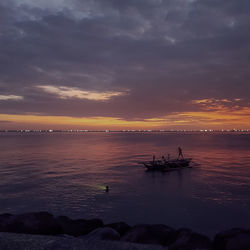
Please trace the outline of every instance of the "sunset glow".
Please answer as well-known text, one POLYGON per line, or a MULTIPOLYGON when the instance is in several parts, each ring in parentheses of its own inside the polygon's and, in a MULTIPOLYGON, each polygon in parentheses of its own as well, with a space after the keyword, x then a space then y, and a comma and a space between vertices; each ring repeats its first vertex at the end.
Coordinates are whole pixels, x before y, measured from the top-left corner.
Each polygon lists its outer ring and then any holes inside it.
POLYGON ((44 128, 58 128, 56 129, 65 128, 90 129, 168 129, 191 128, 200 129, 204 128, 219 129, 226 128, 230 129, 237 128, 245 128, 249 129, 250 113, 250 108, 246 107, 239 110, 230 111, 225 112, 224 107, 220 110, 205 112, 192 112, 174 113, 166 116, 133 121, 115 117, 80 117, 58 116, 27 115, 18 115, 0 114, 0 120, 4 122, 2 126, 3 128, 6 123, 6 128, 10 127, 13 128, 29 128, 33 129, 44 128))

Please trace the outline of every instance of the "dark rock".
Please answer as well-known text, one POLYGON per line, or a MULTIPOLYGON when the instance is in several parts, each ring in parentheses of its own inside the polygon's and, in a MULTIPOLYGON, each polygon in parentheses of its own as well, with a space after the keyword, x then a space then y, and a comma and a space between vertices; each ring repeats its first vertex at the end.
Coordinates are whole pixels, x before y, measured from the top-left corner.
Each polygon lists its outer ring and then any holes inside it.
POLYGON ((19 233, 40 234, 52 235, 61 234, 62 230, 60 226, 56 223, 55 219, 52 215, 47 212, 39 212, 37 213, 28 213, 17 215, 11 216, 7 216, 1 226, 1 231, 19 233))
POLYGON ((116 241, 104 240, 88 239, 87 236, 82 236, 79 238, 74 237, 70 238, 61 237, 57 236, 37 235, 24 234, 4 233, 0 233, 0 249, 3 250, 163 250, 162 246, 153 245, 155 246, 149 245, 135 244, 133 243, 116 241))
POLYGON ((98 219, 86 220, 83 219, 73 220, 65 216, 58 216, 56 220, 57 222, 61 227, 64 234, 72 235, 77 237, 78 236, 87 234, 95 229, 103 226, 103 224, 102 220, 98 219))
POLYGON ((214 241, 214 249, 217 250, 249 250, 250 248, 250 230, 236 228, 233 229, 221 232, 215 236, 214 241))
POLYGON ((78 233, 81 229, 82 227, 83 226, 79 224, 81 223, 74 223, 74 221, 66 216, 60 216, 56 218, 57 223, 61 226, 63 233, 66 234, 76 236, 82 235, 78 233))
POLYGON ((121 240, 126 241, 137 243, 151 244, 155 244, 168 245, 174 241, 175 239, 176 234, 175 230, 167 226, 159 224, 160 225, 138 225, 133 227, 123 236, 121 240))
POLYGON ((106 225, 104 226, 112 228, 115 230, 122 236, 126 233, 131 229, 131 226, 130 226, 124 222, 117 222, 119 223, 114 223, 106 225))
POLYGON ((10 219, 12 216, 13 218, 13 215, 6 213, 5 214, 1 214, 0 217, 0 231, 3 232, 5 230, 6 226, 6 225, 10 219))
POLYGON ((189 229, 179 229, 177 232, 175 242, 170 245, 169 246, 169 250, 192 250, 201 249, 205 250, 212 249, 212 243, 210 239, 207 236, 193 232, 189 229))
POLYGON ((0 231, 5 232, 24 233, 33 234, 52 235, 63 234, 67 234, 75 236, 83 235, 87 234, 95 229, 103 226, 103 222, 99 219, 86 220, 82 219, 76 220, 72 220, 65 216, 61 216, 55 219, 54 216, 47 212, 38 212, 36 213, 27 213, 18 215, 4 214, 0 215, 0 231))
POLYGON ((102 227, 104 226, 103 221, 100 219, 92 219, 90 220, 85 220, 85 224, 86 232, 88 233, 92 231, 97 228, 102 227))
POLYGON ((4 221, 4 220, 8 219, 14 215, 7 213, 3 213, 5 214, 0 214, 0 222, 4 221))
POLYGON ((85 236, 89 239, 104 240, 119 240, 120 238, 120 234, 115 230, 111 228, 107 227, 102 227, 104 228, 98 228, 86 235, 88 236, 85 236))

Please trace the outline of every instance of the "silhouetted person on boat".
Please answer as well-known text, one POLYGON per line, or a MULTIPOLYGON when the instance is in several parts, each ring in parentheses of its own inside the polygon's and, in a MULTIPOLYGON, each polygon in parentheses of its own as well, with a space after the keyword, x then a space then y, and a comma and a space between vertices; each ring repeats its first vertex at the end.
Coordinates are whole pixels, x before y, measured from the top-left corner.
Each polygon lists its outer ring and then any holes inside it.
POLYGON ((153 155, 153 164, 155 164, 155 155, 153 155))
POLYGON ((179 146, 178 148, 178 154, 179 152, 178 157, 179 160, 179 157, 185 158, 183 156, 182 150, 179 146))
POLYGON ((167 159, 169 162, 170 158, 170 154, 169 153, 167 159))
POLYGON ((165 165, 166 161, 166 160, 164 156, 162 156, 162 161, 165 165))

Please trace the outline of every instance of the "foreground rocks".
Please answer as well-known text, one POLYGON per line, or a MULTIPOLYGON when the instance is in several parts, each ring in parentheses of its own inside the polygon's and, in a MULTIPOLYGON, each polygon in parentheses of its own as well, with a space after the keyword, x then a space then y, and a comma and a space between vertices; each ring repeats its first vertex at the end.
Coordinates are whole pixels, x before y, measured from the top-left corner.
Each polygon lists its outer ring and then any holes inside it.
POLYGON ((215 236, 214 243, 214 249, 217 250, 249 250, 250 248, 250 230, 240 229, 237 228, 222 232, 221 232, 215 236))
POLYGON ((132 227, 124 222, 113 223, 105 225, 100 219, 90 219, 92 220, 81 219, 73 220, 65 216, 54 217, 53 215, 47 212, 40 212, 36 213, 29 213, 17 215, 5 214, 0 214, 0 232, 19 233, 17 234, 0 233, 0 249, 61 249, 157 249, 180 250, 250 250, 250 230, 240 229, 233 229, 218 233, 212 242, 206 235, 199 234, 189 229, 182 229, 176 230, 163 224, 151 225, 137 225, 132 227), (30 246, 25 248, 19 248, 22 241, 24 246, 30 246), (12 244, 7 240, 12 238, 12 244), (55 235, 50 239, 48 235, 55 235), (38 248, 31 247, 38 244, 38 248), (143 248, 146 244, 150 248, 143 248), (98 248, 91 248, 91 246, 97 247, 98 244, 98 248), (135 247, 139 244, 139 248, 135 247), (15 243, 18 246, 15 248, 15 243), (101 245, 106 247, 101 248, 101 245), (40 235, 47 235, 43 237, 40 235), (93 242, 100 242, 95 244, 93 242), (38 240, 39 244, 35 241, 38 240))
POLYGON ((51 235, 66 234, 74 236, 78 236, 87 234, 95 229, 103 226, 103 222, 99 219, 85 220, 83 219, 73 220, 65 216, 60 216, 56 218, 51 214, 47 212, 40 212, 36 213, 27 213, 19 215, 4 214, 0 215, 0 232, 6 232, 23 233, 32 234, 51 235))
POLYGON ((17 215, 5 214, 0 215, 0 231, 5 232, 23 233, 38 234, 53 235, 60 234, 62 233, 62 229, 58 223, 56 223, 54 216, 46 212, 39 212, 37 213, 29 213, 17 215))
POLYGON ((176 250, 180 249, 184 250, 201 249, 212 249, 212 243, 210 239, 206 236, 201 234, 196 233, 189 229, 181 229, 177 231, 177 233, 176 240, 171 244, 169 246, 169 250, 176 250))
POLYGON ((159 245, 147 245, 116 241, 101 240, 91 239, 83 239, 74 237, 70 237, 39 235, 22 234, 6 233, 0 233, 0 250, 166 250, 168 249, 159 245))
POLYGON ((119 222, 117 223, 107 224, 106 226, 111 228, 117 231, 120 235, 121 236, 122 236, 126 233, 131 229, 131 226, 130 226, 124 222, 119 222))
POLYGON ((86 220, 82 219, 74 220, 67 218, 69 217, 64 216, 60 216, 55 219, 55 223, 60 227, 61 231, 61 233, 70 235, 75 236, 79 236, 87 234, 93 231, 94 229, 98 228, 103 227, 103 224, 102 220, 98 219, 86 220))
POLYGON ((107 227, 102 227, 104 228, 100 228, 96 229, 88 234, 87 236, 84 236, 86 240, 87 239, 106 240, 120 240, 120 234, 118 232, 111 228, 107 227))
POLYGON ((168 245, 176 240, 176 231, 173 229, 167 226, 163 225, 137 225, 129 230, 122 238, 123 241, 127 241, 137 243, 151 244, 155 244, 168 245))

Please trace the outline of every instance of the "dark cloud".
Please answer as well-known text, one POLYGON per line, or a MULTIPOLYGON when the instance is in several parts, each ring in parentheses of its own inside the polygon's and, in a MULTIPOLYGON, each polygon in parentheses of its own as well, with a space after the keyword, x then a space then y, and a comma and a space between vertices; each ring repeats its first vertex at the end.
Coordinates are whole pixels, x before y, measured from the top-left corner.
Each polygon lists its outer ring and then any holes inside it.
POLYGON ((243 98, 248 104, 250 89, 248 80, 250 77, 249 64, 250 54, 250 3, 245 0, 148 0, 88 0, 84 1, 72 0, 65 1, 55 0, 37 2, 29 0, 18 1, 12 0, 0 4, 0 90, 2 95, 16 95, 25 97, 22 102, 4 101, 0 107, 0 113, 18 114, 25 113, 38 113, 46 115, 99 116, 115 116, 133 120, 161 116, 175 112, 191 111, 196 109, 190 100, 208 98, 243 98), (106 102, 73 99, 67 100, 61 99, 37 89, 36 85, 44 85, 76 87, 86 90, 97 91, 115 91, 130 90, 128 95, 115 97, 106 102))

